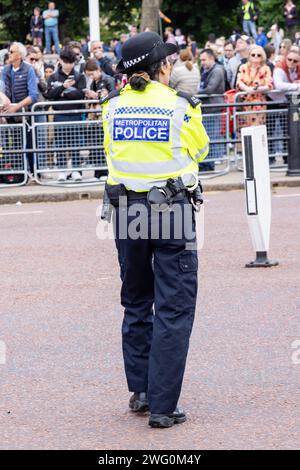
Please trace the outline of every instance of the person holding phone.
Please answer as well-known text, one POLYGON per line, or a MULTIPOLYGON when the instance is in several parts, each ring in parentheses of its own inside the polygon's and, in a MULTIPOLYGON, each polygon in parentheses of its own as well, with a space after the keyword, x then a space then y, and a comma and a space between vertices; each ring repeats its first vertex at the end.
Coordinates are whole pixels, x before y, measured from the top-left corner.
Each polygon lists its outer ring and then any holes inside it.
MULTIPOLYGON (((67 47, 61 51, 57 70, 49 77, 46 91, 43 96, 48 100, 65 102, 62 104, 54 105, 52 109, 65 111, 77 109, 84 109, 84 104, 74 104, 72 101, 85 99, 86 80, 84 75, 75 71, 74 67, 76 60, 76 56, 74 52, 71 48, 67 47)), ((55 126, 55 147, 61 147, 61 148, 74 146, 74 136, 70 127, 62 125, 63 126, 55 126)), ((82 176, 79 169, 81 163, 78 151, 71 151, 73 171, 71 176, 74 181, 82 181, 82 176)), ((65 152, 58 152, 57 157, 57 162, 58 166, 61 170, 58 177, 58 181, 65 182, 67 178, 65 152)), ((64 123, 74 121, 81 121, 82 114, 66 114, 59 114, 54 116, 54 122, 59 122, 64 123)), ((79 142, 80 138, 78 130, 77 137, 79 142)))
POLYGON ((85 65, 85 73, 88 78, 92 80, 90 87, 90 89, 86 91, 86 97, 90 99, 97 99, 100 97, 105 97, 109 93, 115 89, 115 80, 110 76, 104 73, 95 59, 89 59, 85 65))
MULTIPOLYGON (((88 59, 85 65, 85 74, 88 80, 91 80, 90 88, 86 90, 85 95, 87 99, 98 100, 104 98, 115 89, 115 79, 103 72, 97 60, 95 59, 88 59)), ((90 161, 97 166, 106 166, 105 157, 103 147, 96 150, 92 149, 90 152, 90 161)), ((91 104, 89 109, 99 110, 99 113, 91 113, 91 118, 94 120, 98 120, 101 115, 101 106, 97 105, 91 104)), ((95 178, 101 179, 102 178, 106 178, 108 173, 107 169, 99 169, 95 171, 95 178)))

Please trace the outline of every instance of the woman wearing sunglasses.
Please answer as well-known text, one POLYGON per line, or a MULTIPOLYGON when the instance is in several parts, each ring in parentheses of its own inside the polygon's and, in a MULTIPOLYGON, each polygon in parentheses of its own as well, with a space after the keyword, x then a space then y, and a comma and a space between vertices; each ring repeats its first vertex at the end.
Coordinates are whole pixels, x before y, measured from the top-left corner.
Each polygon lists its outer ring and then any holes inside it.
MULTIPOLYGON (((248 61, 240 67, 237 78, 237 87, 240 91, 248 93, 242 97, 242 100, 248 103, 255 102, 262 102, 266 101, 266 93, 272 89, 273 87, 272 77, 270 68, 266 64, 266 55, 264 49, 258 45, 254 45, 250 48, 248 61)), ((248 111, 252 114, 240 116, 240 127, 265 124, 266 120, 265 113, 260 112, 266 110, 266 105, 250 105, 244 107, 243 111, 248 111), (257 111, 259 112, 254 114, 253 111, 257 111)))
MULTIPOLYGON (((300 52, 298 46, 292 46, 286 58, 281 61, 275 65, 274 74, 273 72, 274 86, 275 90, 279 90, 276 94, 276 100, 285 103, 287 100, 286 93, 291 92, 296 92, 300 93, 300 52)), ((280 128, 283 129, 284 127, 284 117, 280 117, 276 118, 280 121, 280 128)), ((286 104, 281 105, 277 106, 281 108, 286 108, 286 104)), ((284 163, 287 163, 287 157, 283 157, 284 163)))
POLYGON ((283 93, 295 91, 296 92, 300 92, 300 57, 299 48, 293 46, 285 59, 280 62, 276 64, 274 71, 274 83, 275 89, 280 91, 283 93))
POLYGON ((281 41, 279 49, 279 54, 277 59, 278 62, 285 59, 287 56, 292 46, 292 42, 290 39, 286 38, 281 41))

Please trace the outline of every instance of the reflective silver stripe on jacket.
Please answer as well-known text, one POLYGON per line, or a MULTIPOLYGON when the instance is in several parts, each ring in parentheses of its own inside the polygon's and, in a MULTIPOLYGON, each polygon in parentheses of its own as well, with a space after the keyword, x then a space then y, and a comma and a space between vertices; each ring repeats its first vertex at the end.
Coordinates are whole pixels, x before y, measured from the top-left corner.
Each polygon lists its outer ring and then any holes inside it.
POLYGON ((191 164, 191 158, 188 156, 181 156, 181 161, 175 160, 171 160, 160 162, 122 162, 116 159, 112 159, 112 164, 116 170, 124 173, 137 174, 144 175, 146 174, 150 175, 165 174, 177 172, 191 164))
POLYGON ((201 158, 204 154, 206 154, 209 149, 209 144, 206 145, 206 146, 201 149, 198 150, 198 152, 195 157, 197 159, 201 158))
MULTIPOLYGON (((154 186, 160 187, 166 185, 166 179, 163 180, 135 178, 125 177, 118 177, 114 175, 113 179, 116 183, 120 183, 125 185, 129 189, 135 191, 148 191, 154 186)), ((184 174, 184 182, 186 186, 191 185, 191 186, 195 184, 195 179, 194 174, 190 173, 184 174)))

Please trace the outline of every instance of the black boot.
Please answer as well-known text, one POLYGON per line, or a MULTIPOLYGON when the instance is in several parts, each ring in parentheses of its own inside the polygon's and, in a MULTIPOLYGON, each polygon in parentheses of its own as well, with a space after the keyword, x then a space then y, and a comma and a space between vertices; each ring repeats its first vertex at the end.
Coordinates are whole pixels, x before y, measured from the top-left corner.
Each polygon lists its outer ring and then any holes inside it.
POLYGON ((149 420, 149 424, 151 427, 160 428, 167 428, 171 427, 175 424, 179 424, 184 422, 186 421, 186 417, 185 412, 177 407, 175 411, 172 413, 167 415, 161 414, 151 414, 149 420))
POLYGON ((131 397, 129 401, 129 407, 132 411, 137 412, 144 412, 149 410, 147 395, 145 392, 139 392, 141 393, 135 392, 131 397))

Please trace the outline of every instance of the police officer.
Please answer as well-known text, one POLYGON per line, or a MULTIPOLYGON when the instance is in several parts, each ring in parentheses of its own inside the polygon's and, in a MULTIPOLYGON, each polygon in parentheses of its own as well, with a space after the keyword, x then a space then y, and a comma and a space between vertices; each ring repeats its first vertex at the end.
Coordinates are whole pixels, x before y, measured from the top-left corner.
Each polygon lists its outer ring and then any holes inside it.
POLYGON ((184 207, 192 208, 189 189, 195 184, 199 163, 207 156, 209 139, 202 124, 201 113, 198 99, 168 88, 171 66, 167 58, 178 51, 174 44, 163 43, 159 35, 152 32, 143 32, 123 43, 122 58, 117 67, 117 71, 128 75, 128 84, 121 90, 111 92, 103 101, 103 117, 104 141, 109 173, 106 187, 108 196, 115 209, 115 234, 122 279, 121 302, 125 310, 122 331, 124 362, 129 391, 133 393, 129 402, 130 409, 135 412, 150 410, 149 425, 153 427, 170 427, 186 420, 186 415, 178 406, 195 309, 197 289, 197 257, 194 217, 186 217, 184 207), (125 222, 127 229, 134 219, 132 208, 135 203, 147 213, 147 236, 132 237, 129 232, 121 234, 120 224, 125 222), (165 213, 169 213, 170 233, 166 236, 164 231, 165 213), (160 198, 166 202, 167 211, 160 213, 160 198), (181 209, 179 219, 175 217, 175 206, 181 209), (178 223, 183 230, 179 236, 175 234, 178 223), (187 237, 185 229, 192 229, 193 237, 187 237), (157 228, 156 236, 153 236, 153 228, 157 228))

